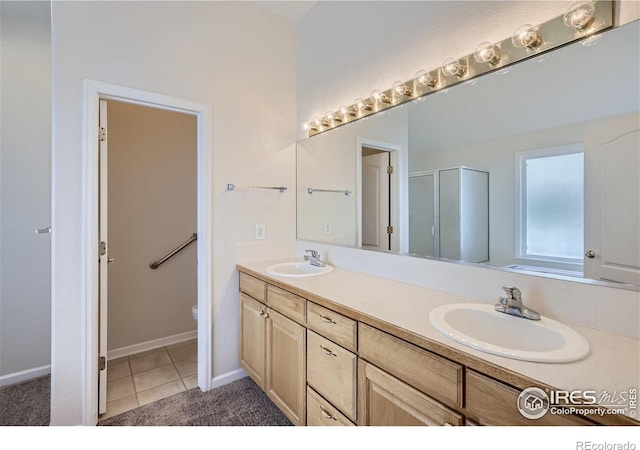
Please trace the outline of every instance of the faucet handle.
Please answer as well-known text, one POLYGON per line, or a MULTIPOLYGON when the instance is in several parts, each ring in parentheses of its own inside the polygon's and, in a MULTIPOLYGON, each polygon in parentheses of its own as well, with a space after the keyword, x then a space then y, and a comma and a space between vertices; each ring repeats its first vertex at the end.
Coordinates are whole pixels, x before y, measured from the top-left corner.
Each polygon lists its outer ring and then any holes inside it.
POLYGON ((506 293, 508 298, 511 299, 517 300, 521 300, 521 292, 517 287, 509 285, 505 285, 504 284, 503 289, 506 293))
POLYGON ((315 250, 308 249, 304 251, 307 252, 309 252, 313 258, 318 258, 319 256, 319 252, 315 250))

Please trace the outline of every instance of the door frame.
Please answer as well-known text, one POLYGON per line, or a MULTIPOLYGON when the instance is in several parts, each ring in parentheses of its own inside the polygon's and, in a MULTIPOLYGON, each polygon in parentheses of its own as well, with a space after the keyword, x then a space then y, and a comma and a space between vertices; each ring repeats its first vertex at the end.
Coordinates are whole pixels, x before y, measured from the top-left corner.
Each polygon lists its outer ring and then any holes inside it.
POLYGON ((391 237, 391 252, 398 253, 401 249, 401 238, 400 234, 406 229, 400 222, 400 182, 401 178, 400 161, 401 145, 375 140, 357 137, 356 160, 356 218, 357 230, 356 243, 359 248, 362 248, 362 148, 366 147, 388 152, 390 153, 391 164, 394 168, 394 176, 392 177, 390 185, 391 189, 390 197, 391 207, 391 219, 394 230, 391 237))
POLYGON ((211 105, 136 89, 85 79, 84 83, 83 128, 83 166, 82 233, 81 237, 82 253, 81 273, 85 302, 84 325, 84 359, 83 423, 96 425, 98 418, 98 375, 97 366, 99 355, 99 325, 98 282, 99 278, 98 257, 98 212, 99 180, 98 117, 100 99, 113 100, 194 115, 197 120, 197 265, 198 316, 197 335, 198 385, 201 390, 206 391, 212 388, 213 360, 213 334, 212 299, 213 235, 213 197, 212 193, 213 177, 211 138, 211 105))

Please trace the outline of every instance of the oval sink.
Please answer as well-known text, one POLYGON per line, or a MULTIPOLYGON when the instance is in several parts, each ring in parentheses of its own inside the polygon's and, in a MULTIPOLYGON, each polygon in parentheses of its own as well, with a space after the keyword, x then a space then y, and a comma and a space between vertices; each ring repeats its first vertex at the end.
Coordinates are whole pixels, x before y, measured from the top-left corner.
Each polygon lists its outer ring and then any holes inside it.
POLYGON ((431 324, 441 333, 457 342, 469 347, 485 352, 513 359, 537 362, 555 363, 575 361, 585 357, 589 352, 589 345, 585 338, 569 327, 543 316, 538 322, 495 311, 493 305, 477 304, 451 304, 432 309, 429 318, 431 324))
POLYGON ((304 262, 288 262, 275 264, 268 267, 265 270, 267 274, 275 276, 290 277, 306 277, 322 275, 332 271, 333 267, 326 265, 322 267, 315 266, 306 261, 304 262))

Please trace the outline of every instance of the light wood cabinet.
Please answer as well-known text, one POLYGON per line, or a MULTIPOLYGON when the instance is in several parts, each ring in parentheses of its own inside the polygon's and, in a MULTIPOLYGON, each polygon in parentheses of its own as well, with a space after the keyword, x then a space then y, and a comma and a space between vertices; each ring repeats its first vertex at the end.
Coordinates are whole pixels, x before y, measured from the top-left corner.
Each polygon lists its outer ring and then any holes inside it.
POLYGON ((265 380, 266 358, 265 350, 266 336, 266 306, 245 294, 240 293, 240 324, 241 328, 240 341, 240 365, 254 381, 259 386, 264 390, 265 388, 265 380))
POLYGON ((266 385, 265 390, 270 399, 278 406, 294 425, 304 425, 306 409, 306 329, 292 320, 287 318, 273 310, 268 308, 266 326, 266 385))
POLYGON ((365 359, 406 382, 421 391, 445 403, 462 407, 463 401, 463 366, 446 359, 367 325, 359 324, 359 356, 365 359))
POLYGON ((476 416, 480 425, 495 425, 518 426, 526 425, 549 426, 595 425, 591 422, 576 415, 555 415, 548 413, 539 419, 531 420, 524 417, 517 408, 517 401, 520 391, 472 370, 468 370, 466 380, 466 407, 469 414, 476 416))
POLYGON ((357 332, 357 321, 351 319, 321 306, 308 301, 307 306, 307 324, 309 328, 347 349, 353 352, 356 352, 357 332))
POLYGON ((352 420, 356 420, 357 366, 357 356, 312 331, 308 331, 308 344, 307 348, 308 368, 308 384, 322 395, 352 420))
POLYGON ((336 408, 327 401, 320 395, 311 388, 307 387, 307 426, 354 426, 354 424, 336 408))
POLYGON ((291 287, 291 292, 244 273, 240 273, 240 365, 295 425, 393 425, 595 425, 594 421, 576 415, 553 415, 549 413, 537 420, 528 420, 517 410, 517 399, 521 391, 498 380, 495 371, 488 371, 493 378, 470 368, 468 362, 449 353, 445 357, 428 346, 407 342, 405 335, 390 328, 336 307, 342 314, 332 311, 330 302, 319 304, 306 300, 304 292, 291 287))
POLYGON ((462 416, 426 395, 387 373, 360 359, 359 364, 358 424, 365 426, 413 426, 462 425, 464 420, 462 416))

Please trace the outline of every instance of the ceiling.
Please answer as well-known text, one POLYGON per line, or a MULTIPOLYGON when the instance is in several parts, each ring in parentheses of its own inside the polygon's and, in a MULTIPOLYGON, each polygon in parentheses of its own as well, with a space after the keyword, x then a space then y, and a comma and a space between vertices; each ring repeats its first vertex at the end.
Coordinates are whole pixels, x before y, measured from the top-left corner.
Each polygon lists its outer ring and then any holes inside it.
POLYGON ((300 1, 296 0, 284 1, 275 1, 253 1, 252 3, 284 18, 295 24, 318 2, 316 1, 300 1))

